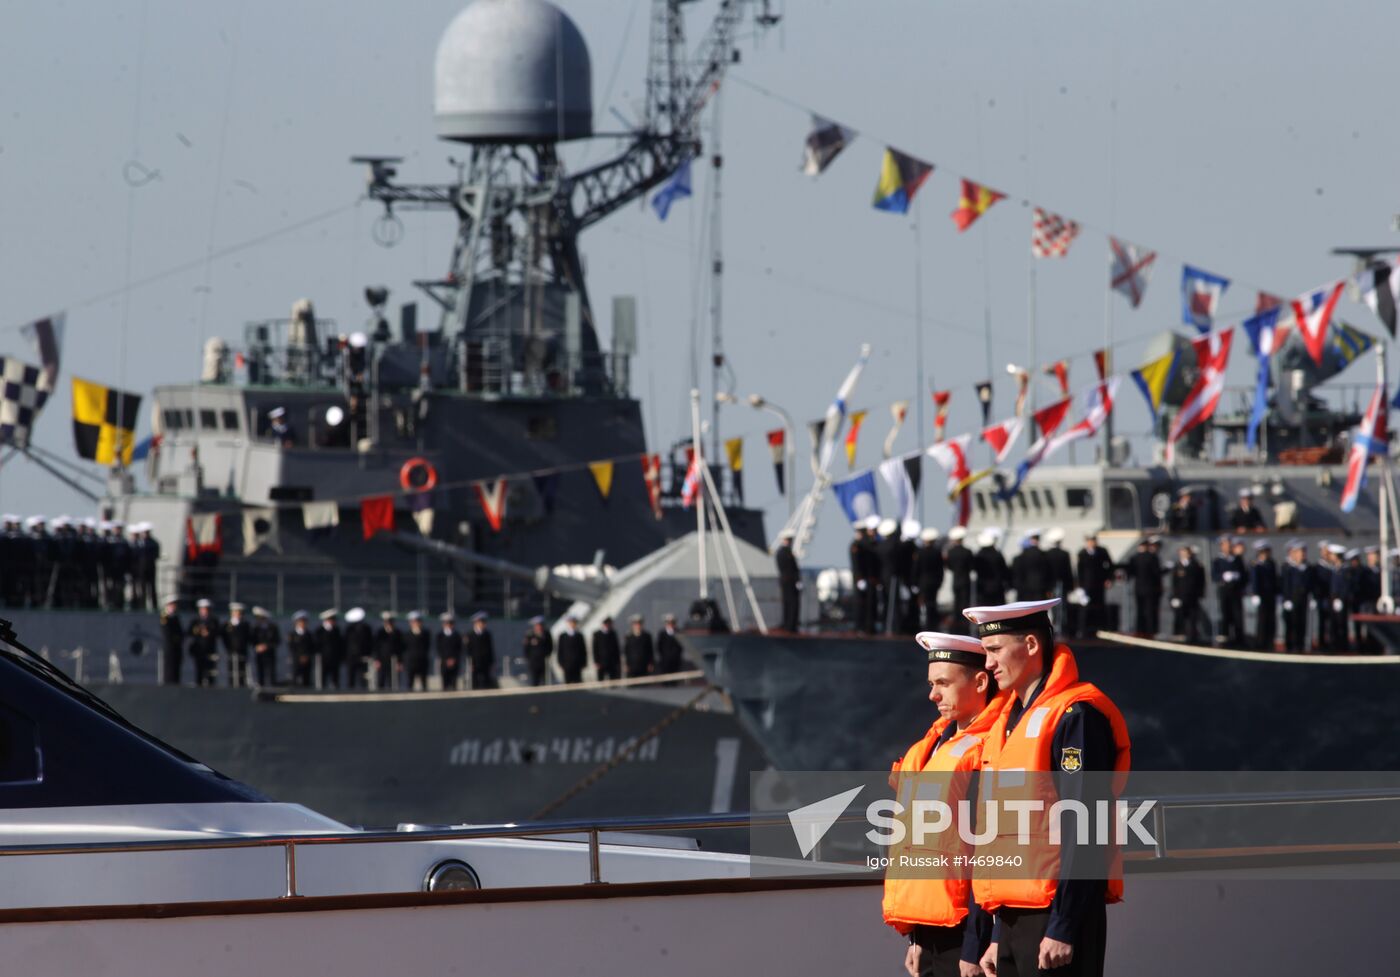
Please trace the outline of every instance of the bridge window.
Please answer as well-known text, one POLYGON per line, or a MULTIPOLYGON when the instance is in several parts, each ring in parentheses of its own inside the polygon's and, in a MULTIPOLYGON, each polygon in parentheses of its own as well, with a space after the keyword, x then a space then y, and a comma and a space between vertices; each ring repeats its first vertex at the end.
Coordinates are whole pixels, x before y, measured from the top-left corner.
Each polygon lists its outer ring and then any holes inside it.
POLYGON ((221 416, 223 429, 227 431, 239 431, 239 420, 237 410, 222 410, 221 416))
POLYGON ((175 409, 166 409, 163 412, 165 427, 172 431, 180 431, 184 426, 183 411, 175 409))
POLYGON ((1086 510, 1093 506, 1093 493, 1091 489, 1086 487, 1071 487, 1066 489, 1066 503, 1068 507, 1086 510))
POLYGON ((216 431, 218 427, 216 411, 208 409, 201 409, 199 413, 200 423, 201 430, 216 431))

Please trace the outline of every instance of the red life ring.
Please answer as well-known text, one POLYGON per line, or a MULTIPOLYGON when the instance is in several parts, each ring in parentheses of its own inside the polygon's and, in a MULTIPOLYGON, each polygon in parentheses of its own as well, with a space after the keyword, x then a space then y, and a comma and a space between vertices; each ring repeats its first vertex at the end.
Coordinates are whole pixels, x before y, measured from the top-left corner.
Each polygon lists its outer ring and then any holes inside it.
POLYGON ((423 492, 430 491, 436 487, 438 477, 434 466, 424 458, 416 457, 405 462, 400 471, 400 484, 405 491, 414 492, 423 492))

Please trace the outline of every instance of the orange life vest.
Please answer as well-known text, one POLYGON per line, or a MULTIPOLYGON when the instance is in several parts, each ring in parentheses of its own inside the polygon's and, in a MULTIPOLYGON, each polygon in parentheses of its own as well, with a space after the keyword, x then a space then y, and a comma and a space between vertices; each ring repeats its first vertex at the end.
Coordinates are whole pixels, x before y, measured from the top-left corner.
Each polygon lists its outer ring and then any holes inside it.
POLYGON ((952 864, 955 857, 972 854, 972 846, 962 842, 956 827, 925 836, 923 845, 913 844, 911 801, 920 796, 920 783, 936 790, 957 815, 957 801, 965 798, 972 773, 981 767, 983 740, 1000 714, 1001 696, 992 699, 969 725, 934 749, 951 720, 941 719, 891 767, 898 798, 904 805, 905 840, 889 848, 888 855, 892 860, 886 875, 883 904, 884 921, 906 936, 915 924, 934 926, 956 926, 967 916, 971 889, 970 872, 965 866, 952 864), (947 866, 937 866, 928 860, 946 858, 947 866), (914 859, 915 863, 901 862, 902 857, 914 859), (920 779, 919 773, 931 775, 920 779))
MULTIPOLYGON (((1130 738, 1121 713, 1107 696, 1091 684, 1079 681, 1076 661, 1068 646, 1058 645, 1042 689, 1008 737, 1007 728, 1015 698, 1008 696, 986 737, 982 757, 981 800, 1039 799, 1043 809, 1029 814, 1030 845, 1016 843, 1020 818, 1001 808, 995 838, 977 848, 978 857, 1021 859, 1019 867, 988 869, 974 875, 973 890, 979 905, 990 912, 1000 907, 1043 908, 1051 906, 1059 878, 1060 850, 1049 843, 1050 809, 1058 799, 1050 771, 1060 769, 1051 753, 1054 734, 1061 717, 1077 702, 1092 706, 1109 720, 1115 746, 1113 795, 1116 799, 1125 784, 1130 766, 1130 738), (1024 777, 1024 773, 1044 772, 1042 776, 1024 777)), ((1120 901, 1123 893, 1121 853, 1115 844, 1110 852, 1106 899, 1109 903, 1120 901)))

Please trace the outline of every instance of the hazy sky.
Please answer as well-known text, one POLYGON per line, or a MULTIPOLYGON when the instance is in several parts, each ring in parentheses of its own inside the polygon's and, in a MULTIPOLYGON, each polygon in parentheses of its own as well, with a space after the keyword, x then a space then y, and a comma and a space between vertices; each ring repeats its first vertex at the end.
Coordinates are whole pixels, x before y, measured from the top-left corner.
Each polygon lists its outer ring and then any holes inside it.
MULTIPOLYGON (((1076 388, 1091 377, 1090 353, 1104 338, 1108 229, 1160 253, 1143 307, 1113 297, 1117 367, 1136 367, 1150 336, 1179 325, 1180 263, 1185 260, 1233 279, 1224 314, 1252 311, 1258 287, 1289 297, 1351 270, 1327 251, 1338 244, 1400 244, 1390 222, 1399 209, 1393 39, 1400 35, 1400 7, 1393 3, 1201 2, 787 2, 781 27, 750 43, 723 94, 725 291, 724 344, 741 395, 759 391, 803 420, 819 416, 863 341, 875 350, 854 404, 872 409, 858 464, 877 462, 892 399, 925 397, 915 389, 915 273, 922 274, 925 387, 954 389, 950 434, 979 423, 971 385, 991 373, 997 383, 995 416, 1009 414, 1013 395, 1004 364, 1027 359, 1029 200, 1088 225, 1066 259, 1037 263, 1038 360, 1069 357, 1076 388), (885 143, 938 164, 916 201, 923 248, 917 263, 913 222, 869 206, 885 143), (808 117, 791 102, 815 108, 861 132, 854 145, 817 181, 798 172, 808 117), (960 175, 977 178, 1011 195, 965 235, 951 225, 960 175)), ((357 203, 364 176, 346 162, 355 153, 403 154, 403 180, 446 181, 454 151, 432 137, 431 69, 438 36, 461 6, 460 0, 198 3, 133 0, 128 3, 12 3, 0 7, 0 184, 4 218, 0 225, 0 353, 30 354, 16 327, 50 311, 68 311, 64 371, 148 394, 155 384, 194 379, 208 335, 240 343, 244 321, 283 316, 301 295, 346 327, 364 320, 363 285, 388 284, 395 303, 413 298, 410 280, 444 272, 455 221, 446 214, 406 214, 403 243, 386 251, 369 237, 375 207, 357 203), (205 257, 306 221, 303 227, 205 263, 205 257)), ((593 299, 605 323, 611 295, 636 294, 643 322, 634 378, 653 448, 686 431, 690 328, 707 320, 701 268, 707 168, 696 168, 696 199, 678 204, 665 225, 640 204, 589 231, 583 242, 593 299)), ((596 128, 614 131, 641 106, 651 3, 639 0, 565 0, 592 50, 596 128)), ((0 507, 25 513, 90 512, 93 507, 27 462, 17 459, 0 470, 0 507)), ((722 419, 724 436, 747 435, 749 500, 783 517, 762 437, 770 416, 735 406, 722 419)), ((37 426, 40 445, 72 458, 67 382, 37 426)), ((1125 385, 1116 424, 1129 433, 1147 428, 1147 410, 1125 385)), ((836 561, 846 528, 832 505, 815 555, 836 561)), ((1245 385, 1253 373, 1239 337, 1230 379, 1245 385)), ((689 6, 691 40, 700 37, 715 5, 689 6)), ((1364 330, 1381 331, 1370 313, 1347 302, 1344 313, 1364 330)), ((572 152, 601 160, 611 142, 572 152)), ((1342 380, 1366 383, 1372 371, 1356 366, 1342 380)), ((911 420, 899 448, 919 443, 911 420)))

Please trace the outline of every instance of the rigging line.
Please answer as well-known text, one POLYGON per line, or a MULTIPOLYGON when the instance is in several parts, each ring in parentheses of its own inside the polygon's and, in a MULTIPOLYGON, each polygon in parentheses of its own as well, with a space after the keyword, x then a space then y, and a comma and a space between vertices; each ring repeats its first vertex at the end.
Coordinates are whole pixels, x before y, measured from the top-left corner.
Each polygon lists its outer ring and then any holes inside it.
MULTIPOLYGON (((726 77, 760 95, 810 115, 816 115, 830 119, 830 115, 819 112, 804 104, 742 77, 737 72, 729 71, 726 77)), ((1083 229, 1093 230, 1099 234, 1137 242, 1142 238, 1109 230, 1095 223, 1076 217, 1075 221, 1083 229)), ((1232 283, 1274 295, 1288 294, 1275 289, 1264 287, 1255 282, 1237 276, 1231 279, 1232 283)), ((866 135, 887 146, 894 147, 908 144, 901 141, 885 140, 879 134, 851 126, 857 135, 866 135)), ((1019 203, 1025 206, 1041 206, 1028 197, 1008 192, 1005 201, 1019 203)), ((1178 255, 1158 249, 1154 249, 1157 256, 1182 265, 1192 263, 1178 255)), ((954 177, 966 177, 966 170, 934 163, 936 169, 946 169, 954 177)), ((1062 213, 1061 209, 1044 207, 1056 213, 1062 213)), ((927 162, 934 162, 920 156, 927 162)))
POLYGON ((100 485, 105 484, 105 477, 80 466, 73 462, 35 444, 31 443, 26 450, 53 464, 60 466, 80 477, 85 478, 100 485))
MULTIPOLYGON (((314 214, 295 222, 215 250, 204 256, 181 263, 132 281, 127 285, 108 289, 65 305, 67 311, 89 307, 121 296, 128 291, 133 291, 203 267, 207 262, 220 260, 258 246, 283 235, 294 232, 338 216, 360 204, 361 198, 352 203, 339 205, 331 209, 314 214)), ((19 331, 26 323, 0 327, 0 332, 19 331)))
MULTIPOLYGON (((227 147, 227 139, 238 57, 238 28, 241 17, 235 17, 235 30, 231 37, 220 32, 230 46, 228 70, 224 92, 220 130, 211 200, 203 279, 201 284, 197 336, 199 347, 198 352, 202 357, 211 289, 214 239, 217 227, 219 209, 227 147)), ((236 6, 236 10, 241 11, 241 6, 236 6)))
MULTIPOLYGON (((123 402, 126 395, 131 295, 130 284, 132 278, 137 191, 155 179, 154 174, 150 179, 140 182, 128 179, 127 202, 125 227, 124 282, 120 318, 120 349, 118 359, 118 416, 123 416, 123 402)), ((135 93, 132 122, 131 162, 139 167, 141 155, 141 127, 149 0, 143 0, 140 13, 135 76, 135 93)))

